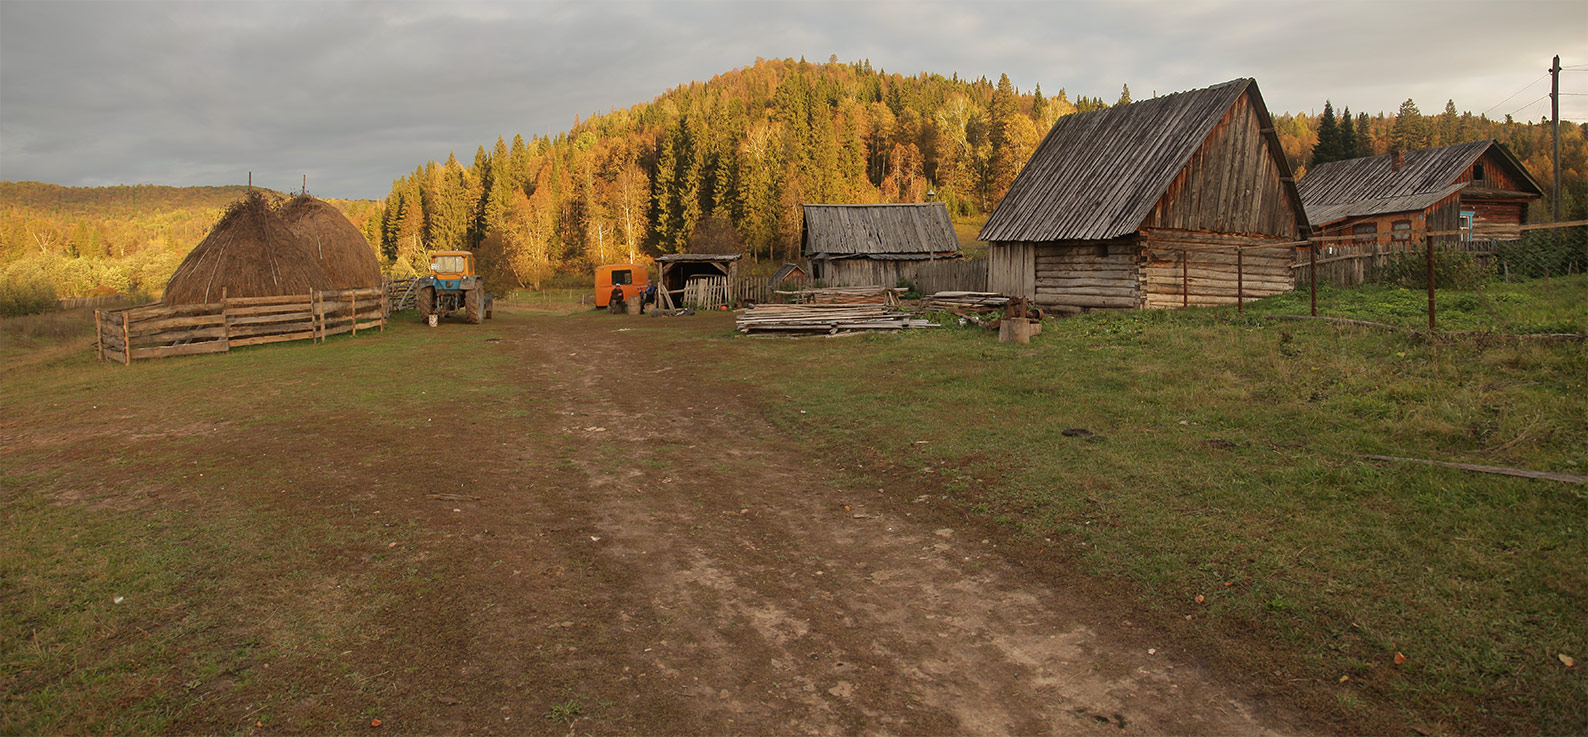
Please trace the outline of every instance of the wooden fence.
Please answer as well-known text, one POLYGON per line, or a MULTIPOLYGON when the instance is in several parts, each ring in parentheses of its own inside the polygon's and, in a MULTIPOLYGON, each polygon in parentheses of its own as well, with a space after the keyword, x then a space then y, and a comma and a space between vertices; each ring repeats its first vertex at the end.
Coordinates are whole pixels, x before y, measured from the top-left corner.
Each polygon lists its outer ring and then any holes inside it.
POLYGON ((217 303, 172 306, 153 304, 115 310, 95 310, 96 348, 99 359, 130 364, 133 360, 228 352, 231 348, 294 340, 322 341, 330 335, 373 329, 384 330, 388 304, 383 286, 339 291, 316 291, 300 295, 245 298, 224 298, 217 303))
POLYGON ((915 286, 917 290, 925 294, 948 291, 965 291, 978 292, 987 290, 988 280, 988 260, 955 259, 923 262, 901 268, 901 276, 915 286))

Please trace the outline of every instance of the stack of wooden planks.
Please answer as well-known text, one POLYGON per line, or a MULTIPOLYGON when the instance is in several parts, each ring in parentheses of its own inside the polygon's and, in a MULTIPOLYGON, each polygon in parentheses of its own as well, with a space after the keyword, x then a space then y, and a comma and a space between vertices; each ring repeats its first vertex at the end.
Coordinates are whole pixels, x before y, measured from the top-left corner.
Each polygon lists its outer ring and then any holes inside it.
POLYGON ((1009 297, 993 292, 948 291, 942 291, 933 294, 924 299, 921 306, 924 311, 936 311, 949 312, 962 315, 967 314, 983 314, 997 310, 1008 304, 1009 297))
POLYGON ((852 331, 875 330, 895 330, 911 328, 936 327, 932 322, 915 318, 911 313, 903 312, 882 304, 806 304, 802 305, 762 305, 745 310, 736 320, 736 329, 745 333, 797 335, 804 334, 838 334, 852 331))

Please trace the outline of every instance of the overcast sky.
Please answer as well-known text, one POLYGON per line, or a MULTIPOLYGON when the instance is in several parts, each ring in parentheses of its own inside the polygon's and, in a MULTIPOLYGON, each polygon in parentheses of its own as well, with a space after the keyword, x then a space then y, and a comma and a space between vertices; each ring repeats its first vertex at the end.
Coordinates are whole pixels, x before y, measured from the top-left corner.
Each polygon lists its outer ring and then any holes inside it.
POLYGON ((1105 2, 1046 0, 799 1, 587 0, 580 2, 455 3, 333 2, 112 2, 0 0, 0 178, 83 186, 118 184, 208 185, 254 183, 279 190, 296 189, 306 173, 311 193, 338 198, 383 198, 393 180, 426 160, 471 159, 476 148, 514 134, 556 134, 581 117, 650 100, 668 88, 752 64, 757 57, 864 60, 890 72, 1011 78, 1017 87, 1115 99, 1126 82, 1137 99, 1252 76, 1274 113, 1320 111, 1325 97, 1354 111, 1393 113, 1408 96, 1426 113, 1437 113, 1450 98, 1463 110, 1535 120, 1549 112, 1547 68, 1552 54, 1562 55, 1562 118, 1588 120, 1588 3, 1581 0, 1423 0, 1416 2, 1169 0, 1105 2))

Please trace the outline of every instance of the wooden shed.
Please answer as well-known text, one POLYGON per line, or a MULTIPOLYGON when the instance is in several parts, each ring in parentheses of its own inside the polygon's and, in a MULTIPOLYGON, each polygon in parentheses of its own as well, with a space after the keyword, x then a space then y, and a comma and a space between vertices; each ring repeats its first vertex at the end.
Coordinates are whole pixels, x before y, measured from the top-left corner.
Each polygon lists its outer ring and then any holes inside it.
POLYGON ((989 244, 989 290, 1029 298, 1052 310, 1129 309, 1221 304, 1292 290, 1294 243, 1306 237, 1308 226, 1292 174, 1254 79, 1237 79, 1221 85, 1059 118, 978 235, 989 244))
POLYGON ((1297 185, 1310 221, 1322 236, 1358 236, 1352 243, 1386 245, 1411 244, 1413 232, 1469 231, 1458 236, 1467 239, 1515 239, 1526 220, 1528 204, 1542 196, 1542 188, 1520 161, 1500 142, 1490 139, 1450 146, 1323 163, 1308 171, 1297 185))
POLYGON ((674 303, 682 304, 686 289, 692 280, 710 280, 726 294, 729 286, 736 282, 737 262, 742 258, 742 254, 667 254, 656 258, 658 273, 657 283, 659 290, 665 290, 674 303))
POLYGON ((830 286, 892 286, 898 283, 906 268, 926 262, 961 258, 960 246, 946 207, 943 203, 913 204, 807 204, 803 206, 802 252, 811 264, 811 277, 830 286))

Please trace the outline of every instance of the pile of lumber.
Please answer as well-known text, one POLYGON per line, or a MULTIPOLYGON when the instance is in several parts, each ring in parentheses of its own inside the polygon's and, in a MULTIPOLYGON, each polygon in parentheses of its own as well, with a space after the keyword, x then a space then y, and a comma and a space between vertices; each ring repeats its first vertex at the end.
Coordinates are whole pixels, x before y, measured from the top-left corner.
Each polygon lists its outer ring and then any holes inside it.
POLYGON ((802 304, 872 304, 895 305, 899 304, 899 294, 904 290, 896 288, 886 288, 878 286, 860 286, 858 287, 839 287, 817 288, 792 291, 780 291, 779 294, 792 295, 795 302, 802 304))
POLYGON ((1010 298, 999 293, 962 291, 942 291, 933 294, 924 299, 921 306, 924 311, 940 311, 963 315, 968 314, 983 314, 997 310, 1008 304, 1010 298))
POLYGON ((937 326, 929 321, 917 319, 911 314, 880 304, 806 304, 802 305, 762 305, 745 310, 736 320, 736 327, 740 332, 753 333, 795 335, 806 334, 837 334, 854 331, 873 330, 894 330, 937 326))

